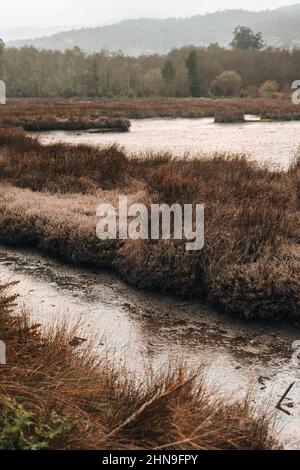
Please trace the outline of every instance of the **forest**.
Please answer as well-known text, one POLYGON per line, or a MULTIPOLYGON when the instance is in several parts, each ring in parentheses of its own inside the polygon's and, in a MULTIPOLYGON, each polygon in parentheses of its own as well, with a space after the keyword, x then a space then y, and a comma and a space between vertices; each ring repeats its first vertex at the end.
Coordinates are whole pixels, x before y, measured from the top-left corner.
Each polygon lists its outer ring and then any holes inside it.
POLYGON ((216 43, 205 47, 188 46, 178 49, 174 49, 165 55, 153 54, 136 57, 128 56, 121 52, 115 53, 104 51, 87 55, 78 47, 64 51, 39 50, 33 47, 11 48, 0 44, 0 78, 6 82, 8 97, 24 98, 79 97, 86 98, 101 97, 105 98, 182 97, 247 96, 254 97, 258 96, 273 97, 289 91, 292 82, 300 78, 300 49, 288 49, 264 47, 262 36, 244 27, 240 27, 235 30, 234 40, 227 49, 216 43))

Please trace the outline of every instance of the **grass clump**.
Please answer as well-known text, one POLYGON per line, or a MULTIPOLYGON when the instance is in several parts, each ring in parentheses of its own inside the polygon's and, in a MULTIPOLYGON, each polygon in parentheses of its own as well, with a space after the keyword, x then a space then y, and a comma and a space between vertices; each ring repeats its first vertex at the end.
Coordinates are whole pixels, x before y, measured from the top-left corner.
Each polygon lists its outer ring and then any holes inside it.
POLYGON ((229 109, 227 110, 223 110, 215 113, 215 123, 241 123, 245 122, 245 118, 243 112, 237 109, 229 109))
POLYGON ((104 188, 121 187, 125 182, 127 164, 127 158, 123 150, 117 146, 113 146, 102 149, 93 148, 85 145, 71 146, 61 143, 44 146, 35 138, 28 137, 24 132, 12 129, 0 129, 0 178, 20 187, 26 187, 36 191, 40 191, 84 193, 91 193, 100 187, 104 188))
POLYGON ((131 124, 129 120, 121 116, 105 117, 102 111, 94 107, 89 107, 88 103, 84 106, 72 102, 66 103, 61 107, 61 102, 32 100, 18 101, 17 107, 14 100, 9 102, 5 110, 0 109, 0 126, 9 127, 21 128, 27 131, 34 131, 38 132, 49 131, 73 131, 96 130, 99 132, 128 132, 131 124))
POLYGON ((120 119, 107 118, 79 121, 81 120, 61 120, 50 117, 47 118, 41 117, 35 120, 24 120, 20 119, 16 120, 8 120, 4 121, 4 124, 14 127, 21 128, 26 131, 33 131, 37 132, 50 131, 71 131, 92 130, 96 130, 99 132, 127 132, 130 127, 130 121, 126 119, 120 119))
MULTIPOLYGON (((108 118, 124 120, 125 127, 127 128, 126 119, 136 119, 160 117, 180 118, 193 118, 214 117, 216 113, 228 112, 228 110, 239 111, 245 114, 258 115, 272 119, 283 120, 289 119, 296 120, 300 119, 300 111, 292 104, 289 94, 285 99, 257 98, 204 99, 190 98, 128 99, 59 100, 55 99, 9 99, 7 105, 0 108, 0 123, 10 125, 18 122, 22 124, 33 122, 36 130, 40 121, 45 123, 44 130, 51 130, 46 126, 61 121, 65 123, 72 122, 84 123, 89 121, 108 120, 108 118)), ((122 127, 119 123, 116 127, 122 127)))
POLYGON ((25 313, 16 312, 6 286, 2 286, 0 297, 1 338, 5 339, 7 350, 7 365, 1 367, 0 385, 0 449, 46 449, 85 449, 98 450, 119 449, 220 450, 271 449, 280 447, 275 436, 273 423, 269 414, 252 406, 249 399, 239 402, 228 401, 226 397, 214 393, 204 383, 205 375, 203 371, 196 374, 186 371, 183 366, 165 373, 146 372, 144 383, 137 385, 134 379, 124 370, 116 370, 107 357, 95 359, 87 349, 83 351, 77 350, 71 343, 75 333, 63 327, 55 327, 46 334, 41 332, 39 326, 30 324, 25 313))
POLYGON ((120 249, 117 261, 119 271, 127 281, 142 288, 154 287, 161 290, 175 292, 185 296, 194 296, 224 311, 248 318, 294 318, 300 316, 300 262, 299 258, 300 218, 298 196, 299 178, 296 173, 272 172, 265 168, 258 167, 244 156, 218 155, 211 159, 179 161, 171 159, 152 171, 147 170, 144 176, 154 203, 205 203, 205 244, 202 252, 185 252, 185 241, 129 241, 120 249))

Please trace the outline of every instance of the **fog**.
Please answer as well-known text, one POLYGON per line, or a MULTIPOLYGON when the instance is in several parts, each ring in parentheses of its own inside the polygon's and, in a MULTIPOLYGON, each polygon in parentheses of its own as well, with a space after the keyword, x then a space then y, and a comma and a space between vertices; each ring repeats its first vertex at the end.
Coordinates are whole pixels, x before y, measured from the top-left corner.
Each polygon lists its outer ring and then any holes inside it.
POLYGON ((151 2, 138 0, 112 0, 108 1, 98 0, 54 0, 50 1, 30 0, 10 0, 6 2, 1 2, 0 27, 0 38, 6 32, 13 29, 16 35, 24 35, 24 31, 29 31, 34 35, 52 30, 54 26, 67 27, 93 26, 107 24, 128 18, 147 17, 154 17, 158 18, 180 16, 188 16, 227 9, 240 8, 252 10, 274 9, 278 7, 291 4, 293 0, 211 0, 207 2, 201 2, 197 0, 151 0, 151 2))

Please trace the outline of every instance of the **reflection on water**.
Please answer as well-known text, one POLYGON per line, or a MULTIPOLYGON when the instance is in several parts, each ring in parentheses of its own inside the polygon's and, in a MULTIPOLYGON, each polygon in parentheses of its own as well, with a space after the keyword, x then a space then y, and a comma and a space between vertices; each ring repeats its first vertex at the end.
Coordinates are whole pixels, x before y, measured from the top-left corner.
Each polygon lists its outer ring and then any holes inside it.
POLYGON ((178 156, 182 156, 186 153, 196 154, 201 153, 210 153, 215 151, 245 153, 259 162, 286 169, 289 167, 290 162, 300 145, 300 122, 263 122, 250 120, 246 123, 236 124, 215 124, 211 118, 202 119, 155 119, 133 120, 130 133, 110 134, 90 134, 86 132, 75 133, 65 132, 52 132, 40 134, 40 142, 47 143, 61 141, 71 143, 86 143, 94 145, 105 145, 115 143, 123 145, 130 153, 143 152, 150 150, 161 151, 171 151, 178 156))
POLYGON ((93 337, 96 351, 109 351, 117 360, 142 377, 144 364, 150 361, 154 368, 161 368, 170 361, 184 358, 189 366, 194 367, 206 363, 210 368, 209 379, 222 389, 239 397, 251 386, 255 403, 267 401, 273 408, 291 383, 297 382, 289 396, 292 417, 278 411, 277 416, 284 428, 282 438, 287 447, 300 447, 300 383, 299 370, 294 367, 291 360, 291 344, 299 338, 300 332, 291 325, 286 326, 273 324, 247 323, 226 315, 219 314, 193 301, 185 302, 179 299, 141 292, 127 286, 113 276, 105 273, 69 267, 27 251, 21 251, 0 247, 0 279, 20 282, 15 288, 20 294, 20 299, 30 310, 32 319, 41 323, 46 327, 56 322, 66 322, 71 325, 83 321, 78 335, 83 338, 93 337))

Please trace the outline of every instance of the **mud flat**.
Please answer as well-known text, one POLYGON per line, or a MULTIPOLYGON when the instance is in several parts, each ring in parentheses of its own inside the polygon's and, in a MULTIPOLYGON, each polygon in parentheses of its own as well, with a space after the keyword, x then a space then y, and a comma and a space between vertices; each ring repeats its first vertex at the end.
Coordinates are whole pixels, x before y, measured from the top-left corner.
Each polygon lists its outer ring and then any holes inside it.
POLYGON ((300 370, 292 362, 292 343, 300 338, 300 329, 291 324, 254 322, 249 323, 213 311, 196 302, 184 302, 175 298, 140 292, 130 288, 110 274, 100 272, 69 267, 29 251, 0 247, 0 278, 18 282, 14 289, 20 294, 19 302, 28 306, 33 321, 40 322, 46 328, 56 322, 66 322, 71 325, 83 322, 78 335, 84 339, 93 338, 96 350, 107 350, 115 355, 116 360, 124 364, 142 380, 144 365, 151 363, 154 368, 162 368, 170 361, 185 360, 190 368, 205 363, 209 368, 209 379, 214 386, 235 398, 243 396, 250 387, 253 392, 253 401, 258 404, 265 403, 274 408, 289 386, 295 382, 283 405, 284 411, 276 411, 282 441, 286 448, 300 448, 300 370))

